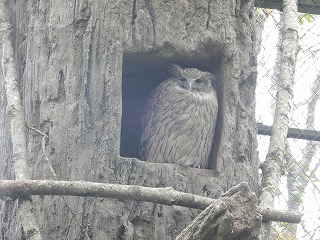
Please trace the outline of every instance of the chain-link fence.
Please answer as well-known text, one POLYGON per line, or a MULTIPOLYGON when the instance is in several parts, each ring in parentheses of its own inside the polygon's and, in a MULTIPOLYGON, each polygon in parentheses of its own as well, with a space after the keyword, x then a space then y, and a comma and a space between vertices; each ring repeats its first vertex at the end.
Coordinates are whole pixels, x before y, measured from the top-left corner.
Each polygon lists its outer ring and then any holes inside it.
MULTIPOLYGON (((320 239, 320 153, 319 149, 320 139, 320 35, 320 10, 320 1, 308 1, 308 7, 300 2, 299 9, 305 12, 300 14, 298 19, 299 23, 299 40, 300 50, 297 58, 295 78, 294 97, 285 154, 282 179, 278 196, 275 204, 276 208, 294 211, 302 211, 304 215, 300 224, 276 223, 272 225, 272 239, 320 239)), ((269 7, 281 9, 282 1, 261 1, 257 6, 258 38, 258 75, 256 93, 256 117, 258 124, 259 157, 262 163, 266 158, 273 121, 279 75, 279 70, 281 55, 281 44, 282 13, 277 10, 260 7, 269 7), (266 5, 267 2, 274 5, 266 5)))

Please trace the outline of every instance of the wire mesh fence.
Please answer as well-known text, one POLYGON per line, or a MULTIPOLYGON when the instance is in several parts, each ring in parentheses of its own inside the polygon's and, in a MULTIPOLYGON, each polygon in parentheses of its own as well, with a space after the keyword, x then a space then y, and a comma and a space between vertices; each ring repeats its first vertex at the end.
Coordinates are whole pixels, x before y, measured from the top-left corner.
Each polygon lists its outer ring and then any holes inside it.
MULTIPOLYGON (((320 14, 320 1, 308 1, 308 9, 300 2, 299 10, 303 7, 305 13, 301 13, 296 21, 300 21, 299 40, 300 50, 297 58, 295 78, 294 97, 285 154, 282 179, 277 199, 275 203, 276 208, 294 211, 302 211, 304 215, 300 224, 276 223, 272 225, 272 234, 271 239, 320 239, 320 153, 319 149, 320 139, 320 94, 320 16, 314 13, 320 14)), ((264 2, 269 2, 282 4, 282 1, 262 1, 257 6, 258 40, 258 73, 256 93, 256 118, 260 135, 258 136, 259 154, 261 162, 265 161, 268 148, 274 113, 279 76, 281 53, 281 41, 282 13, 276 9, 259 8, 259 6, 267 7, 264 2)))

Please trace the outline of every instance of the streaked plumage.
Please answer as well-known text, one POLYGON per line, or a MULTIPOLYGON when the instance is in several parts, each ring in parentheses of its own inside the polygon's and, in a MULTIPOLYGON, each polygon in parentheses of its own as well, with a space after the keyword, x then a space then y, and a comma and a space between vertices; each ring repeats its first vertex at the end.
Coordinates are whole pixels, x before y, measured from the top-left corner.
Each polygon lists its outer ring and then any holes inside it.
POLYGON ((211 81, 216 81, 215 76, 208 72, 203 72, 194 68, 189 68, 183 69, 178 66, 173 66, 171 77, 160 84, 151 94, 143 119, 143 130, 140 143, 140 153, 143 161, 174 163, 185 166, 194 167, 207 168, 212 144, 217 116, 218 103, 215 89, 211 86, 211 81))

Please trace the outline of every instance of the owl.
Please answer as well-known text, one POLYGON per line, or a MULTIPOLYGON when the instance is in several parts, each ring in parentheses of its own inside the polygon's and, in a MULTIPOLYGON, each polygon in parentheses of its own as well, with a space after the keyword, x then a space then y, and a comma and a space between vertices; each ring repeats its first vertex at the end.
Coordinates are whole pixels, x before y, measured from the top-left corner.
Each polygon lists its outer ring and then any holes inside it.
POLYGON ((171 163, 189 167, 207 168, 212 145, 217 117, 218 103, 216 91, 212 84, 215 86, 216 78, 212 73, 201 71, 195 68, 182 68, 174 64, 171 68, 171 77, 160 84, 151 94, 146 107, 142 122, 142 132, 139 150, 142 160, 151 162, 164 163, 171 163))

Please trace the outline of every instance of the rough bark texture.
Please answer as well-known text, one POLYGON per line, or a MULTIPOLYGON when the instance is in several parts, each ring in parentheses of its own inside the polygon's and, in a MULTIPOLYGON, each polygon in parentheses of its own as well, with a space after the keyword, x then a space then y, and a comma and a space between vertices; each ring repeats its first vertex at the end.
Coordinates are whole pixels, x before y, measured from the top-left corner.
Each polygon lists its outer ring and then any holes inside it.
MULTIPOLYGON (((257 191, 258 161, 256 151, 256 134, 254 114, 254 96, 256 73, 255 32, 252 0, 224 1, 101 1, 33 1, 10 1, 11 17, 14 33, 14 46, 26 122, 49 136, 43 151, 41 135, 26 129, 27 137, 28 161, 32 179, 53 179, 43 155, 48 156, 59 180, 80 180, 111 183, 132 184, 154 187, 171 186, 177 190, 209 197, 216 197, 237 183, 247 180, 252 190, 257 191), (120 151, 122 106, 122 98, 127 94, 121 90, 125 83, 123 64, 129 59, 127 55, 135 59, 128 68, 142 69, 147 73, 146 66, 155 66, 159 63, 179 62, 191 65, 205 61, 211 68, 210 58, 218 59, 219 66, 213 67, 220 79, 218 89, 219 106, 218 121, 212 156, 212 169, 204 170, 188 168, 170 164, 145 163, 134 158, 120 157, 120 151)), ((69 197, 69 203, 76 212, 82 212, 79 218, 89 235, 94 239, 156 239, 174 239, 200 211, 174 206, 170 207, 157 204, 92 198, 69 197)), ((73 222, 61 197, 45 196, 36 198, 38 223, 44 239, 80 239, 84 236, 79 227, 73 222)), ((8 120, 5 114, 6 101, 3 97, 3 80, 0 78, 0 112, 1 160, 0 164, 1 178, 12 179, 11 143, 8 139, 8 120)), ((14 204, 2 202, 1 215, 2 238, 22 239, 14 204)), ((151 79, 143 83, 137 81, 135 85, 152 83, 151 79)), ((151 73, 155 78, 161 74, 151 73)))
MULTIPOLYGON (((283 28, 282 55, 280 68, 279 85, 277 95, 277 101, 271 138, 267 156, 262 168, 263 174, 261 192, 259 196, 259 200, 261 207, 270 208, 274 208, 274 200, 277 194, 284 165, 284 153, 290 115, 293 96, 294 77, 295 71, 296 59, 299 48, 298 43, 298 23, 294 20, 297 16, 297 0, 285 0, 283 3, 283 17, 284 23, 283 28)), ((270 223, 262 224, 261 239, 269 239, 270 231, 270 223)))
POLYGON ((220 198, 218 199, 217 203, 212 204, 202 212, 177 236, 176 240, 186 240, 190 239, 205 240, 209 239, 226 240, 224 239, 233 240, 251 240, 258 239, 258 235, 261 222, 261 214, 259 211, 257 204, 257 197, 249 189, 248 185, 246 184, 240 184, 234 187, 220 198))
MULTIPOLYGON (((10 124, 9 130, 12 146, 12 157, 14 176, 18 180, 30 178, 27 166, 27 160, 26 137, 24 126, 24 113, 20 95, 16 66, 16 62, 14 56, 14 51, 11 42, 11 23, 10 23, 8 10, 4 0, 0 0, 0 41, 2 44, 1 66, 5 88, 4 92, 7 102, 6 111, 10 124)), ((26 238, 30 240, 42 240, 35 216, 33 203, 30 196, 28 197, 21 197, 18 201, 18 212, 26 238)))

